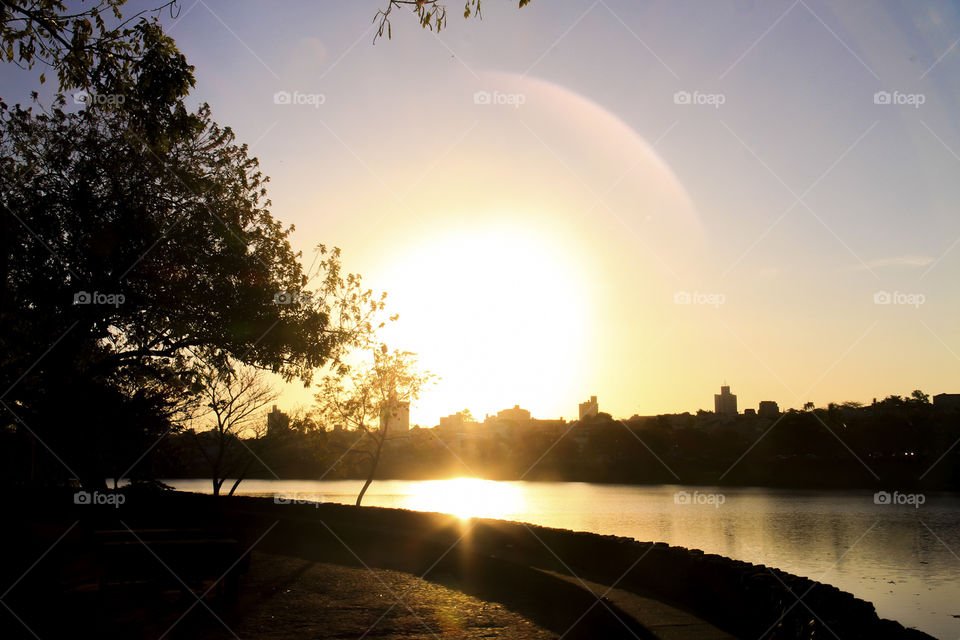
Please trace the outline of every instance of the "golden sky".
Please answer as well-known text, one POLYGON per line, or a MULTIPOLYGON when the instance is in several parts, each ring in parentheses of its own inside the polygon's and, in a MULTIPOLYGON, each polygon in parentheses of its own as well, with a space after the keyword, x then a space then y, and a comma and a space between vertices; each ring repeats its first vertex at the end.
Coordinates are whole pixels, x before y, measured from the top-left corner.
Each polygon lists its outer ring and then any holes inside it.
MULTIPOLYGON (((947 3, 854 5, 847 3, 610 2, 485 5, 482 22, 454 17, 439 37, 400 15, 391 39, 371 44, 375 2, 206 3, 188 4, 167 26, 198 73, 194 100, 211 102, 216 120, 230 125, 262 161, 276 218, 296 226, 293 242, 307 257, 317 243, 342 247, 345 269, 362 273, 371 288, 389 291, 390 308, 402 318, 385 336, 391 347, 415 352, 441 380, 413 407, 412 422, 433 426, 441 416, 469 407, 476 417, 519 403, 539 417, 576 417, 577 403, 594 394, 615 417, 706 409, 725 380, 739 396, 741 409, 771 398, 786 407, 924 391, 960 392, 958 306, 960 167, 960 47, 957 8, 947 3)), ((310 393, 292 384, 280 402, 286 408, 309 403, 310 393)))

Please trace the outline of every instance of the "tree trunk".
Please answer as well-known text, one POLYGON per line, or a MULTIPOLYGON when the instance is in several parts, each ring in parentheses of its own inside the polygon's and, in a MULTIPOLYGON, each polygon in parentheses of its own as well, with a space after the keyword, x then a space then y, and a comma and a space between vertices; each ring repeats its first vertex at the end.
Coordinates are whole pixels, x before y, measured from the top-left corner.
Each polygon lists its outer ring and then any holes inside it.
POLYGON ((248 460, 244 468, 238 475, 237 479, 233 484, 229 491, 228 496, 233 496, 235 492, 239 485, 245 477, 254 460, 255 459, 251 456, 248 460))
POLYGON ((365 493, 372 482, 377 468, 386 434, 385 429, 379 438, 375 455, 372 462, 370 472, 359 494, 356 502, 356 506, 361 506, 361 502, 365 493))
POLYGON ((233 496, 235 491, 244 478, 241 474, 236 480, 231 487, 227 495, 229 496, 233 496))
POLYGON ((227 445, 227 441, 225 437, 225 432, 222 427, 218 426, 217 430, 218 436, 218 450, 216 459, 213 465, 213 484, 214 482, 213 492, 214 496, 219 496, 221 487, 226 478, 221 478, 219 471, 225 456, 225 452, 227 445))

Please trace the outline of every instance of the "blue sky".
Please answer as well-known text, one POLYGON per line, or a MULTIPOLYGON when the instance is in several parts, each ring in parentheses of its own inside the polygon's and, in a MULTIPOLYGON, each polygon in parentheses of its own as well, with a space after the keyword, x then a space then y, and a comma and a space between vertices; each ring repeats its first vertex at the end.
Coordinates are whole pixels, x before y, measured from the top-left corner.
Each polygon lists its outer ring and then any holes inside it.
MULTIPOLYGON (((414 410, 414 420, 433 425, 438 416, 468 407, 477 415, 519 403, 542 417, 574 416, 577 402, 594 393, 617 416, 710 408, 713 392, 726 379, 746 407, 771 398, 786 406, 907 393, 918 386, 929 392, 956 391, 960 340, 955 282, 960 259, 959 173, 960 19, 951 3, 699 2, 532 2, 527 8, 486 0, 482 20, 463 21, 451 4, 449 27, 438 35, 420 29, 409 15, 395 14, 392 39, 371 44, 377 2, 186 2, 168 29, 197 71, 193 100, 210 102, 217 121, 232 126, 270 174, 274 216, 297 227, 293 242, 306 252, 319 241, 344 248, 346 267, 364 274, 371 287, 387 289, 402 320, 388 337, 395 346, 419 352, 424 365, 444 378, 414 410), (275 104, 274 93, 284 91, 319 104, 275 104), (493 104, 476 104, 475 92, 488 92, 493 104), (875 304, 874 295, 889 292, 892 304, 875 304)), ((36 76, 4 68, 1 75, 8 103, 36 76)), ((286 404, 307 403, 310 395, 290 389, 286 404)))

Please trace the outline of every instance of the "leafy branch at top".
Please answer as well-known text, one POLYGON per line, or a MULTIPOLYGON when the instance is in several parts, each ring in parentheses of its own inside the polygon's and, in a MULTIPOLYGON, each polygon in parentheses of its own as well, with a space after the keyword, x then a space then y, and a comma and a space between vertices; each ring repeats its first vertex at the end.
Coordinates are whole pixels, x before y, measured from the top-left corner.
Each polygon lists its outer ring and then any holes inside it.
MULTIPOLYGON (((388 0, 387 6, 377 11, 374 17, 374 22, 379 24, 374 39, 374 43, 386 32, 388 39, 392 38, 392 27, 390 18, 392 11, 396 8, 409 8, 416 16, 422 28, 440 31, 447 25, 447 12, 446 5, 437 0, 388 0)), ((475 16, 482 19, 481 8, 481 0, 465 0, 463 15, 465 19, 475 16)), ((519 0, 518 4, 520 8, 529 4, 530 0, 519 0)))
MULTIPOLYGON (((70 12, 63 0, 0 0, 0 59, 30 70, 37 62, 58 72, 60 91, 91 87, 106 78, 102 76, 123 76, 129 73, 147 51, 140 34, 149 25, 156 26, 158 16, 166 9, 174 16, 177 0, 169 0, 154 8, 142 10, 127 18, 122 17, 121 8, 128 0, 102 0, 83 10, 70 12)), ((45 82, 45 74, 41 74, 41 82, 45 82)))

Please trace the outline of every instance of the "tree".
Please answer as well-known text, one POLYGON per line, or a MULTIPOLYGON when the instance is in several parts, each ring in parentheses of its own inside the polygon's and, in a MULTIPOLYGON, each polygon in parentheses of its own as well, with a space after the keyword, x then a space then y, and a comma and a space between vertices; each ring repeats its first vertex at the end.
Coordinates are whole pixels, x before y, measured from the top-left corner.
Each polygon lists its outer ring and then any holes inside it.
POLYGON ((268 383, 261 371, 235 363, 233 370, 224 370, 220 367, 204 363, 198 369, 198 379, 200 404, 198 416, 192 421, 196 425, 194 433, 202 454, 210 466, 214 496, 221 494, 221 488, 227 477, 236 478, 227 495, 232 495, 247 474, 254 462, 260 460, 258 453, 242 440, 245 435, 260 441, 266 436, 265 414, 262 410, 279 396, 279 392, 268 383), (198 433, 198 429, 206 434, 206 439, 198 433))
POLYGON ((177 2, 168 2, 155 9, 142 11, 124 21, 119 10, 126 0, 101 0, 98 4, 74 11, 68 10, 59 0, 1 0, 0 5, 0 43, 3 47, 3 60, 28 69, 38 62, 56 70, 59 80, 58 100, 62 100, 64 90, 80 89, 73 96, 74 101, 102 111, 122 112, 128 117, 125 126, 112 132, 118 138, 129 137, 160 149, 191 133, 198 125, 197 119, 186 110, 183 100, 195 83, 193 70, 170 37, 165 34, 157 19, 164 7, 173 10, 177 2))
POLYGON ((99 364, 104 370, 156 358, 173 358, 183 349, 213 346, 221 364, 229 354, 286 376, 309 378, 313 369, 324 364, 344 334, 344 327, 331 326, 333 317, 353 321, 353 329, 364 322, 365 310, 349 308, 351 304, 376 307, 371 292, 359 291, 356 276, 340 277, 339 252, 335 250, 320 263, 327 276, 316 299, 306 287, 308 279, 287 239, 293 227, 285 228, 270 215, 263 177, 244 146, 235 146, 233 133, 214 124, 205 105, 197 114, 199 128, 162 157, 134 141, 118 138, 111 132, 123 129, 126 120, 113 114, 67 114, 59 110, 37 117, 17 108, 4 119, 0 145, 4 153, 3 204, 19 221, 7 238, 8 259, 4 290, 22 317, 42 321, 45 314, 55 314, 58 330, 77 322, 76 332, 108 345, 99 364))
POLYGON ((345 427, 361 433, 357 446, 347 451, 364 457, 370 463, 367 478, 357 498, 356 505, 360 506, 363 497, 374 478, 388 433, 389 421, 381 418, 398 404, 415 400, 434 376, 417 368, 414 354, 400 350, 389 351, 384 343, 372 350, 372 360, 343 366, 335 375, 325 375, 315 396, 317 413, 321 422, 345 427))
MULTIPOLYGON (((56 70, 61 90, 85 88, 135 75, 135 67, 141 63, 150 46, 143 38, 160 33, 157 18, 165 8, 173 14, 177 4, 176 0, 170 0, 155 8, 141 11, 126 19, 122 16, 120 8, 127 0, 100 0, 91 6, 69 8, 61 0, 1 0, 0 5, 0 55, 4 61, 16 64, 22 68, 33 68, 36 62, 56 70)), ((170 45, 173 41, 167 36, 163 36, 170 45)))
MULTIPOLYGON (((356 338, 372 330, 371 319, 383 307, 384 299, 363 288, 360 276, 342 273, 339 250, 318 246, 315 269, 306 273, 287 239, 291 231, 272 218, 264 186, 267 180, 229 129, 217 126, 205 104, 193 115, 195 127, 163 148, 115 132, 137 128, 128 112, 90 107, 71 114, 58 107, 36 115, 27 109, 0 109, 0 203, 5 227, 0 244, 0 384, 6 391, 2 400, 17 422, 62 457, 90 455, 90 448, 77 449, 57 442, 64 416, 54 416, 50 408, 84 406, 91 386, 117 390, 136 381, 164 382, 190 371, 190 350, 204 350, 209 362, 226 369, 232 359, 309 383, 315 369, 338 359, 356 338)), ((97 422, 105 407, 94 406, 80 414, 81 429, 97 422)))

